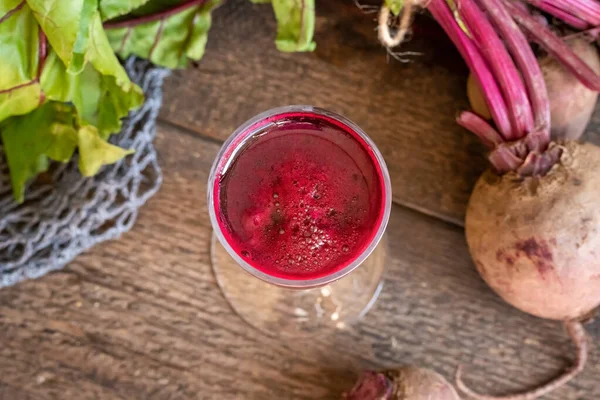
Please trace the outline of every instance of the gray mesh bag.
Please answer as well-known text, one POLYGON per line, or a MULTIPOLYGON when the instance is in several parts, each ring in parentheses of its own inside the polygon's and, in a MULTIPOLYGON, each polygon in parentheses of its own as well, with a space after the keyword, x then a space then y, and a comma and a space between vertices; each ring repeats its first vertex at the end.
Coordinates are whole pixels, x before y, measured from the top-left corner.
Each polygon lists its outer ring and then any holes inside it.
POLYGON ((145 102, 141 108, 132 112, 124 122, 122 131, 110 139, 111 143, 127 148, 135 149, 135 153, 113 165, 105 166, 95 177, 83 178, 78 170, 76 157, 67 164, 56 164, 51 167, 49 183, 36 182, 27 189, 24 204, 16 204, 13 199, 8 168, 3 150, 0 144, 0 287, 8 286, 28 278, 36 278, 64 266, 79 254, 96 244, 111 239, 117 238, 133 226, 139 209, 159 188, 162 178, 155 151, 152 144, 156 129, 156 120, 162 98, 162 81, 169 71, 155 66, 144 60, 130 57, 125 66, 132 80, 142 87, 145 94, 145 102))

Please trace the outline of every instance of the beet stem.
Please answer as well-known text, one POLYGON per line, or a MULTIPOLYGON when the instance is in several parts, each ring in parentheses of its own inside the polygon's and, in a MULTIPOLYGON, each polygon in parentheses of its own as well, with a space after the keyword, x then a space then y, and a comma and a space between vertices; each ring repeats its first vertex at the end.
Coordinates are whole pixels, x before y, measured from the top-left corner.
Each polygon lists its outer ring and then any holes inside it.
POLYGON ((577 4, 577 0, 523 0, 530 4, 568 23, 569 16, 573 17, 590 25, 596 25, 596 19, 588 12, 583 11, 581 7, 577 4), (567 14, 567 19, 562 18, 567 14))
POLYGON ((533 118, 531 108, 523 82, 515 65, 506 48, 485 14, 473 0, 461 0, 457 2, 459 13, 498 82, 509 111, 509 115, 512 125, 512 136, 506 137, 507 140, 514 140, 523 137, 533 129, 533 118))
POLYGON ((479 50, 472 41, 459 26, 454 17, 445 0, 430 0, 426 6, 436 20, 445 31, 458 49, 474 76, 477 80, 484 96, 489 110, 494 119, 497 128, 504 138, 512 137, 511 127, 506 104, 495 79, 479 50))
POLYGON ((466 111, 461 113, 457 119, 457 123, 474 134, 490 149, 494 149, 499 145, 505 141, 500 134, 480 116, 470 111, 466 111))
POLYGON ((370 371, 366 371, 361 376, 349 393, 345 393, 341 396, 343 400, 367 400, 371 399, 386 400, 391 398, 393 391, 394 383, 383 373, 370 371))
POLYGON ((469 396, 477 400, 534 400, 551 392, 566 384, 583 370, 587 361, 588 353, 588 339, 583 326, 579 321, 572 320, 563 322, 570 337, 577 349, 577 354, 575 363, 565 373, 546 384, 536 389, 518 394, 506 396, 492 396, 480 394, 475 392, 466 385, 462 379, 462 366, 459 366, 456 373, 456 386, 463 392, 469 396))
POLYGON ((509 0, 503 0, 508 10, 519 25, 530 34, 532 38, 542 46, 549 54, 555 58, 579 80, 583 84, 590 89, 596 91, 600 91, 600 78, 581 58, 576 55, 564 41, 548 28, 538 22, 525 12, 515 5, 509 0))
POLYGON ((104 29, 115 29, 127 27, 134 27, 142 24, 159 21, 163 20, 173 15, 195 6, 203 5, 209 0, 188 0, 162 11, 129 19, 103 22, 104 29))
MULTIPOLYGON (((550 103, 544 77, 539 64, 527 39, 524 34, 519 28, 503 4, 501 0, 478 0, 478 1, 487 14, 493 24, 499 32, 519 69, 526 87, 534 117, 534 130, 539 131, 545 135, 542 145, 544 149, 550 143, 550 103)), ((529 130, 526 134, 531 134, 529 130)))
MULTIPOLYGON (((504 174, 511 171, 516 171, 522 164, 524 160, 517 155, 515 151, 511 148, 511 144, 507 144, 496 147, 497 148, 488 154, 488 159, 498 174, 504 174)), ((511 142, 513 144, 519 142, 511 142)))
POLYGON ((564 10, 589 22, 593 25, 598 25, 600 22, 600 5, 594 0, 544 0, 551 3, 555 6, 564 10))
POLYGON ((558 7, 553 4, 546 1, 542 1, 535 5, 543 11, 547 13, 564 22, 574 28, 581 30, 589 29, 591 22, 590 22, 572 14, 558 7))

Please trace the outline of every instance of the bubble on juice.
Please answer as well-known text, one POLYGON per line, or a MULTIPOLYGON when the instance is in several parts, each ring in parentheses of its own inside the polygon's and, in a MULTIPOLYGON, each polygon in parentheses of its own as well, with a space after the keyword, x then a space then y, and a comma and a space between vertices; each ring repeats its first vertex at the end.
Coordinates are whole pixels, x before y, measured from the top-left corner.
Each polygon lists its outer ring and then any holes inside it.
POLYGON ((242 256, 248 258, 250 258, 250 253, 246 250, 242 250, 241 253, 242 256))
POLYGON ((350 250, 348 245, 343 245, 342 247, 342 251, 345 253, 349 252, 349 250, 350 250))
POLYGON ((285 231, 284 229, 280 229, 279 232, 280 235, 282 235, 286 232, 285 231))
POLYGON ((274 193, 273 196, 274 199, 277 199, 279 197, 278 193, 274 193))
POLYGON ((320 184, 316 184, 313 189, 311 193, 311 197, 316 200, 317 200, 321 199, 322 195, 321 189, 321 185, 320 184))

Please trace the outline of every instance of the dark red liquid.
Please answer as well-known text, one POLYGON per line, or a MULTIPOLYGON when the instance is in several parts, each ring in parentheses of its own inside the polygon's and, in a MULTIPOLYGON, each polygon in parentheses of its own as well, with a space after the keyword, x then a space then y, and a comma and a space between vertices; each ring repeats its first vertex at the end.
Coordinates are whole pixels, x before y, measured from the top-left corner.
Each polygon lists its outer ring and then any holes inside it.
POLYGON ((348 127, 335 120, 312 114, 288 114, 274 117, 244 144, 242 150, 225 156, 231 158, 222 169, 215 187, 215 200, 222 231, 232 248, 253 267, 275 277, 290 279, 311 279, 329 275, 345 267, 358 257, 371 243, 381 223, 384 208, 382 172, 372 151, 364 141, 348 127))

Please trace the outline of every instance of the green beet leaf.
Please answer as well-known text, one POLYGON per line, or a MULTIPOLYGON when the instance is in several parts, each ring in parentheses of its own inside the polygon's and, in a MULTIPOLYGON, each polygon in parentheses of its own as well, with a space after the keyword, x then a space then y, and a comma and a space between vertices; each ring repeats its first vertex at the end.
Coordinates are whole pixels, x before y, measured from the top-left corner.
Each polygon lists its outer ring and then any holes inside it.
POLYGON ((26 0, 29 6, 52 47, 66 66, 69 73, 79 73, 85 65, 91 24, 93 17, 97 12, 98 7, 97 0, 26 0))
POLYGON ((96 128, 90 125, 86 125, 81 127, 77 133, 80 158, 79 159, 79 169, 84 176, 92 176, 96 174, 103 165, 115 163, 134 151, 130 150, 126 150, 108 143, 100 135, 96 128))
POLYGON ((148 59, 156 64, 170 68, 182 68, 187 66, 189 60, 198 60, 203 56, 211 23, 211 11, 222 1, 218 0, 212 0, 200 5, 193 5, 189 7, 179 6, 173 6, 160 9, 160 4, 172 4, 174 2, 163 0, 159 1, 152 1, 133 13, 131 17, 145 16, 151 19, 149 22, 133 25, 122 26, 118 24, 106 24, 106 33, 113 49, 121 58, 125 58, 132 54, 148 59), (179 10, 173 14, 171 10, 179 10))
POLYGON ((404 4, 404 0, 385 0, 385 4, 390 10, 394 15, 398 15, 399 13, 402 9, 404 4))
POLYGON ((48 58, 41 82, 48 99, 74 103, 82 124, 90 124, 96 126, 103 138, 108 138, 111 134, 119 132, 122 124, 121 119, 126 116, 130 110, 138 107, 143 101, 143 94, 137 86, 131 84, 127 87, 119 86, 114 76, 104 75, 97 71, 92 64, 88 64, 80 75, 72 75, 68 74, 62 63, 55 54, 51 53, 48 58))
POLYGON ((76 129, 77 123, 77 117, 73 105, 57 102, 46 103, 54 106, 54 120, 49 126, 49 144, 45 152, 50 159, 61 162, 68 162, 72 157, 77 145, 77 133, 76 129))
POLYGON ((87 55, 89 62, 81 73, 77 75, 69 74, 60 60, 52 51, 49 55, 41 79, 42 87, 48 99, 65 102, 71 102, 75 105, 82 124, 89 124, 95 126, 102 138, 107 139, 110 134, 118 132, 121 127, 121 119, 127 115, 129 111, 140 106, 143 101, 143 94, 140 88, 130 81, 125 71, 112 51, 102 28, 99 14, 97 12, 91 25, 90 42, 87 55))
POLYGON ((18 202, 22 202, 24 198, 24 189, 27 182, 48 168, 48 157, 63 161, 67 161, 72 156, 76 143, 76 134, 72 124, 73 120, 73 107, 55 102, 48 102, 26 115, 14 116, 9 118, 0 125, 0 132, 4 146, 9 167, 14 197, 18 202))
POLYGON ((37 22, 28 6, 20 1, 16 0, 2 0, 0 4, 0 62, 0 122, 11 116, 29 113, 39 105, 41 97, 40 86, 36 79, 38 74, 39 58, 39 42, 31 38, 38 38, 39 30, 37 22))
POLYGON ((79 147, 79 168, 83 176, 93 176, 104 165, 116 162, 133 152, 110 144, 101 136, 96 127, 89 125, 79 125, 77 113, 74 106, 65 103, 48 101, 27 115, 10 117, 0 125, 0 133, 4 146, 9 167, 14 197, 19 202, 24 201, 24 190, 26 183, 40 173, 48 169, 49 159, 62 162, 69 162, 76 148, 79 147))
POLYGON ((134 10, 146 4, 150 0, 99 0, 99 7, 101 15, 103 21, 105 21, 121 16, 131 13, 134 10))
POLYGON ((315 0, 272 0, 272 6, 278 23, 276 45, 280 51, 285 52, 315 51, 316 45, 313 40, 315 25, 315 0))
POLYGON ((96 173, 101 166, 118 160, 130 152, 107 143, 106 139, 121 129, 121 119, 143 102, 143 94, 140 88, 132 83, 111 47, 103 28, 96 0, 86 0, 69 2, 32 0, 27 2, 2 0, 0 6, 0 41, 0 133, 9 166, 14 196, 17 201, 23 201, 25 184, 43 170, 47 169, 49 160, 64 162, 70 160, 76 148, 80 148, 80 171, 87 176, 96 173), (41 28, 45 30, 50 44, 43 52, 41 28), (65 3, 80 11, 76 16, 66 16, 71 10, 65 3), (70 21, 70 26, 54 26, 62 22, 70 21))

